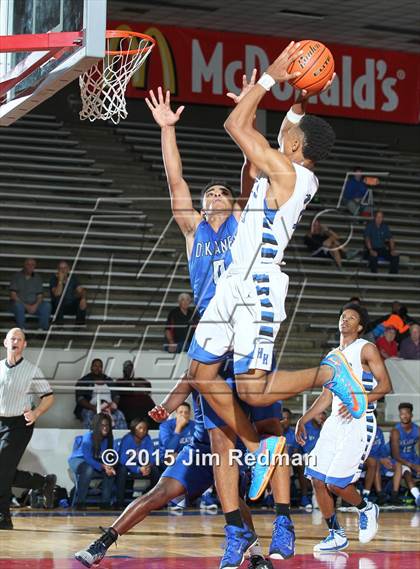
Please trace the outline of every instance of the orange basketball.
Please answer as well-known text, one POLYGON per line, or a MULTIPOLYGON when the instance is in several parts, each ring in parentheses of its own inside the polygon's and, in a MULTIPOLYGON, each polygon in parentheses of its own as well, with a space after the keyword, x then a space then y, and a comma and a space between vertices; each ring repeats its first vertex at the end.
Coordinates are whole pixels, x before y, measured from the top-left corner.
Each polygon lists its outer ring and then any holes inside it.
POLYGON ((302 72, 300 76, 289 83, 296 88, 301 90, 306 89, 310 94, 315 94, 323 89, 326 83, 332 78, 334 71, 334 60, 330 51, 325 45, 318 41, 312 40, 303 40, 300 47, 303 51, 302 55, 289 66, 288 72, 292 73, 297 71, 302 72))

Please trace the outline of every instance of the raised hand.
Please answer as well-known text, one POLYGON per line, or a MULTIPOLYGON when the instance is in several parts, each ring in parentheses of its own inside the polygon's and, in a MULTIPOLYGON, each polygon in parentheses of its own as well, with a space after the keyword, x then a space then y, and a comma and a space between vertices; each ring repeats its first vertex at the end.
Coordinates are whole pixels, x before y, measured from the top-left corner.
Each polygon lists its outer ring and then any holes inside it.
POLYGON ((271 77, 280 83, 294 79, 300 76, 301 72, 297 71, 289 74, 288 69, 291 64, 302 55, 303 51, 300 48, 300 42, 296 43, 292 40, 289 44, 269 67, 266 71, 271 77))
POLYGON ((242 82, 242 89, 240 93, 236 94, 232 92, 228 92, 226 96, 233 100, 235 104, 238 104, 240 100, 242 100, 245 95, 250 91, 255 84, 256 80, 257 69, 255 67, 252 72, 251 78, 249 82, 247 80, 246 74, 243 75, 242 82))
POLYGON ((301 90, 296 100, 297 103, 307 101, 311 96, 320 94, 321 93, 326 92, 331 86, 335 79, 336 75, 335 71, 332 77, 326 84, 321 91, 320 91, 316 93, 311 93, 306 90, 301 90))
POLYGON ((165 407, 161 405, 156 405, 152 410, 148 412, 148 415, 157 423, 159 423, 165 421, 169 416, 169 414, 165 407))
POLYGON ((164 99, 163 95, 162 88, 158 86, 157 99, 152 89, 149 92, 149 98, 145 99, 147 105, 151 111, 156 122, 162 128, 166 126, 174 126, 178 121, 185 107, 181 105, 174 113, 170 106, 170 92, 168 89, 164 99))

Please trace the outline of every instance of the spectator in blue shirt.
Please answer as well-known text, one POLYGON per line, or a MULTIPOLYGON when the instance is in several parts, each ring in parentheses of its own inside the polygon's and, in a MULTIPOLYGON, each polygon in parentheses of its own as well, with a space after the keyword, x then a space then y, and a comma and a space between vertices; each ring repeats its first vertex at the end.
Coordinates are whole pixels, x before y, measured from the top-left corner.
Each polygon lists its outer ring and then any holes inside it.
POLYGON ((55 324, 62 324, 64 314, 76 315, 76 324, 81 325, 85 324, 87 304, 86 295, 86 290, 80 284, 79 280, 75 274, 70 275, 70 267, 67 261, 61 260, 58 264, 57 269, 57 273, 50 278, 50 287, 52 311, 55 315, 55 324))
POLYGON ((95 416, 93 422, 92 431, 85 433, 79 443, 74 445, 72 453, 68 460, 71 469, 77 478, 77 488, 76 505, 77 509, 85 509, 86 501, 90 482, 94 476, 102 478, 101 488, 102 492, 101 503, 101 508, 106 509, 110 507, 112 489, 116 472, 114 468, 103 463, 102 458, 103 452, 108 449, 113 449, 113 442, 112 424, 110 416, 106 414, 100 413, 95 416))
POLYGON ((384 215, 382 211, 377 211, 373 219, 367 223, 364 234, 367 253, 369 263, 369 267, 372 273, 378 273, 378 258, 381 257, 390 262, 390 273, 395 274, 399 273, 399 256, 395 249, 395 242, 389 227, 384 221, 384 215))
POLYGON ((158 482, 160 475, 156 463, 154 452, 155 450, 153 442, 148 432, 149 427, 146 419, 136 418, 130 422, 130 432, 125 435, 121 440, 118 452, 119 456, 119 464, 117 476, 117 501, 119 507, 123 507, 125 502, 125 495, 128 475, 130 474, 132 478, 150 480, 149 492, 158 482))
POLYGON ((305 424, 306 436, 305 444, 302 447, 302 449, 305 454, 309 454, 313 450, 320 435, 321 430, 324 423, 326 419, 326 412, 318 413, 309 423, 305 424))
POLYGON ((343 201, 348 210, 354 215, 358 215, 363 207, 361 203, 367 192, 368 188, 363 179, 362 170, 359 168, 355 168, 354 175, 350 176, 346 183, 343 196, 343 201))
POLYGON ((188 402, 185 402, 177 408, 175 418, 167 420, 160 425, 159 434, 159 443, 160 463, 163 465, 169 456, 176 456, 185 445, 192 443, 195 423, 191 418, 191 407, 188 402))

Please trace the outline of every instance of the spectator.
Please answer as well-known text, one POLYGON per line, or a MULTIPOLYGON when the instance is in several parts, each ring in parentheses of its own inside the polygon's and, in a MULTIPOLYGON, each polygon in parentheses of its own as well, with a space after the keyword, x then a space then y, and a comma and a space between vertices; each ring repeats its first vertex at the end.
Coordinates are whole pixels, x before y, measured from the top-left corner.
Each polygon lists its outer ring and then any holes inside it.
POLYGON ((81 286, 77 276, 73 274, 69 276, 70 268, 68 262, 63 260, 58 263, 57 269, 57 273, 50 278, 50 290, 52 307, 52 311, 55 315, 55 324, 63 324, 63 314, 76 315, 76 324, 81 325, 85 324, 87 304, 86 297, 86 290, 81 286))
POLYGON ((417 452, 417 448, 419 443, 419 426, 412 422, 413 412, 413 405, 410 403, 400 403, 398 407, 400 419, 400 422, 391 430, 391 448, 392 456, 396 462, 395 467, 396 473, 394 477, 394 495, 396 487, 398 489, 403 476, 411 493, 415 500, 416 506, 420 507, 420 491, 412 477, 418 478, 420 474, 420 458, 417 452))
POLYGON ((386 494, 382 491, 381 470, 381 466, 382 466, 389 471, 394 471, 394 466, 387 452, 383 432, 378 425, 376 432, 375 438, 369 455, 365 463, 366 469, 366 473, 364 485, 363 497, 368 500, 373 486, 375 487, 376 497, 376 503, 379 505, 383 505, 386 501, 386 494))
POLYGON ((386 327, 383 335, 379 337, 376 341, 376 345, 382 356, 384 360, 390 358, 398 356, 398 345, 396 341, 396 336, 397 332, 394 327, 386 327))
POLYGON ((90 428, 92 420, 97 411, 97 400, 100 399, 102 406, 101 410, 109 407, 109 404, 113 403, 116 410, 119 398, 117 394, 112 395, 110 388, 114 383, 113 379, 103 374, 103 363, 101 359, 96 358, 92 360, 90 373, 81 378, 76 384, 76 405, 74 413, 77 418, 82 421, 85 428, 90 428))
POLYGON ((92 424, 92 430, 84 434, 79 444, 77 444, 79 438, 76 438, 72 453, 68 460, 70 468, 77 478, 75 504, 78 510, 86 508, 86 501, 90 482, 94 476, 102 478, 101 488, 102 492, 101 503, 101 508, 106 509, 110 507, 112 489, 116 473, 115 469, 103 463, 102 458, 102 453, 108 449, 113 449, 113 436, 111 418, 106 414, 100 413, 94 416, 92 424))
POLYGON ((397 336, 396 340, 398 345, 400 343, 401 339, 407 336, 409 332, 409 327, 404 318, 409 318, 407 314, 407 309, 397 301, 393 301, 391 308, 391 313, 385 315, 369 323, 368 330, 371 330, 376 338, 380 337, 383 334, 386 327, 393 327, 397 332, 397 336))
POLYGON ((191 296, 187 293, 181 293, 178 298, 178 307, 170 311, 168 315, 165 333, 167 344, 165 347, 169 353, 179 353, 188 350, 193 334, 193 330, 197 324, 198 320, 194 309, 190 307, 192 300, 191 296))
POLYGON ((350 176, 346 183, 343 196, 343 202, 352 215, 357 215, 364 210, 362 202, 368 190, 367 186, 363 179, 362 171, 359 167, 354 169, 354 174, 350 176))
MULTIPOLYGON (((123 413, 117 408, 117 404, 113 401, 111 402, 103 402, 101 406, 101 412, 107 414, 111 417, 112 425, 114 430, 128 430, 127 422, 123 413)), ((91 428, 92 419, 88 419, 85 424, 85 428, 91 428)))
POLYGON ((402 340, 400 347, 400 357, 404 359, 415 360, 420 360, 420 326, 417 324, 412 324, 410 327, 410 336, 402 340))
POLYGON ((12 277, 10 285, 10 291, 11 311, 13 312, 17 326, 24 330, 26 326, 25 313, 32 314, 38 316, 38 324, 41 329, 47 330, 49 326, 49 320, 51 312, 51 305, 43 299, 43 285, 41 277, 35 271, 36 267, 36 263, 35 259, 29 258, 24 261, 23 270, 16 272, 12 277))
POLYGON ((134 377, 134 366, 132 361, 128 360, 123 363, 123 376, 117 380, 118 386, 125 387, 136 387, 147 388, 147 391, 130 391, 126 390, 119 392, 119 401, 118 406, 124 415, 128 424, 137 417, 148 417, 148 412, 156 405, 150 395, 151 383, 145 379, 134 377))
MULTIPOLYGON (((281 422, 284 430, 283 435, 286 439, 286 443, 289 456, 290 457, 297 454, 301 454, 301 449, 295 438, 295 430, 291 427, 292 419, 292 413, 290 409, 284 407, 282 413, 283 418, 281 422)), ((304 475, 304 470, 302 465, 296 465, 292 463, 293 471, 299 481, 299 485, 301 492, 300 505, 306 509, 311 510, 312 506, 311 500, 308 496, 309 482, 304 475)))
POLYGON ((158 483, 160 475, 156 463, 154 444, 148 433, 148 423, 146 419, 136 418, 130 422, 130 432, 125 435, 122 439, 119 448, 119 466, 117 476, 117 500, 118 506, 122 508, 125 502, 125 495, 128 475, 130 474, 132 478, 150 480, 149 491, 158 483))
POLYGON ((333 258, 338 268, 341 270, 342 266, 342 259, 344 251, 340 246, 338 235, 327 227, 321 224, 318 219, 314 219, 311 224, 309 230, 304 239, 305 244, 314 257, 333 258))
MULTIPOLYGON (((312 420, 305 425, 305 443, 301 448, 306 458, 315 446, 318 439, 323 425, 326 419, 326 415, 325 410, 315 416, 312 420)), ((315 493, 313 493, 312 498, 312 508, 318 508, 315 493)), ((307 485, 311 485, 311 482, 305 478, 307 485)), ((309 504, 304 504, 306 509, 310 509, 309 504)))
POLYGON ((397 274, 399 271, 399 256, 395 249, 395 242, 389 227, 384 221, 384 216, 381 211, 377 211, 373 219, 367 223, 364 234, 368 260, 370 269, 372 273, 378 273, 378 258, 382 258, 390 262, 390 274, 397 274))
POLYGON ((159 431, 159 445, 160 463, 163 465, 169 456, 176 456, 185 445, 192 442, 195 423, 191 418, 191 405, 187 402, 185 402, 177 408, 175 418, 169 419, 161 423, 159 431))

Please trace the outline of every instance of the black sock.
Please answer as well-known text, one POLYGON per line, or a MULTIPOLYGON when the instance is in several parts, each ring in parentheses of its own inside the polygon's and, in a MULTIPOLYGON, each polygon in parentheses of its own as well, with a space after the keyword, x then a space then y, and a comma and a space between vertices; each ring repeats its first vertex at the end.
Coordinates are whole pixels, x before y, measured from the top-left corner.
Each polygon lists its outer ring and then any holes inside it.
POLYGON ((231 525, 242 528, 244 527, 244 525, 239 508, 238 510, 232 511, 224 514, 225 516, 226 523, 227 525, 231 525))
POLYGON ((114 528, 110 527, 106 530, 105 530, 103 535, 101 536, 100 541, 108 548, 115 542, 116 542, 119 536, 117 532, 114 528))
POLYGON ((325 519, 329 529, 333 529, 336 530, 340 529, 340 526, 337 519, 336 514, 332 514, 334 515, 329 518, 327 518, 325 519))
POLYGON ((275 512, 276 516, 285 516, 289 518, 290 520, 290 504, 286 503, 275 503, 275 512))
POLYGON ((363 509, 367 506, 367 502, 363 499, 362 499, 359 505, 356 506, 358 510, 362 510, 363 509))

